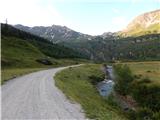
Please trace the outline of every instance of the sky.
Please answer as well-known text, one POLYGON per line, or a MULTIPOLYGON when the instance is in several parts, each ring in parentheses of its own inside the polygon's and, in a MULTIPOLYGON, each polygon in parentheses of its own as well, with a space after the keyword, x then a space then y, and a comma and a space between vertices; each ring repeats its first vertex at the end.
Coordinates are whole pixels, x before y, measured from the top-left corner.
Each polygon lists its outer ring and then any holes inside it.
POLYGON ((105 32, 114 32, 119 31, 125 28, 127 25, 129 23, 137 16, 143 13, 151 11, 158 9, 160 9, 160 0, 5 0, 1 0, 0 7, 0 22, 4 23, 7 18, 8 23, 13 25, 17 24, 21 24, 23 25, 32 27, 33 26, 44 26, 59 25, 66 26, 76 31, 87 34, 94 35, 99 35, 104 33, 105 32))

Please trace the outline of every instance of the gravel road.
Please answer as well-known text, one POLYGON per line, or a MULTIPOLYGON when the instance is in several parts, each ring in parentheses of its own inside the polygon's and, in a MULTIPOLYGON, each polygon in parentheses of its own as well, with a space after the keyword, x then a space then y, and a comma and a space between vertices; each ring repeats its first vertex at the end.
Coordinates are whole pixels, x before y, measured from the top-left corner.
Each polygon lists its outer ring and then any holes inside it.
POLYGON ((55 85, 53 78, 56 72, 66 68, 67 67, 60 67, 62 68, 57 68, 53 69, 45 70, 29 74, 6 82, 6 84, 2 85, 2 119, 5 120, 11 119, 10 120, 18 119, 25 120, 23 119, 38 120, 49 120, 47 119, 54 120, 52 119, 61 120, 68 119, 66 120, 75 119, 73 120, 82 119, 80 120, 85 119, 85 116, 81 107, 79 104, 69 101, 64 95, 55 85))

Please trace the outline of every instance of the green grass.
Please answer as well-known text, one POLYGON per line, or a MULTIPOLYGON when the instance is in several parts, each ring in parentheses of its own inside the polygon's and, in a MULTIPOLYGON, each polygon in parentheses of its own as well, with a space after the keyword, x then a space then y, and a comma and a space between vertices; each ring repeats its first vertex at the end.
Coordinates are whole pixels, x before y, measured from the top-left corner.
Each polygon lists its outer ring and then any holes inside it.
POLYGON ((1 51, 2 64, 2 68, 17 68, 32 67, 41 67, 45 66, 41 64, 36 62, 35 60, 40 58, 44 58, 46 56, 43 54, 35 47, 28 42, 24 40, 18 38, 12 37, 5 37, 3 36, 1 41, 2 46, 1 51))
POLYGON ((134 74, 139 75, 143 75, 141 76, 146 77, 150 79, 153 83, 158 84, 160 85, 160 61, 156 61, 152 62, 134 62, 126 63, 130 68, 134 74))
POLYGON ((56 74, 55 78, 56 80, 56 84, 66 95, 70 100, 80 103, 86 114, 87 118, 93 119, 104 120, 124 120, 126 119, 120 111, 119 109, 116 109, 108 103, 106 102, 108 101, 101 96, 100 96, 96 88, 91 82, 91 76, 102 77, 103 75, 100 69, 100 65, 92 64, 88 64, 90 65, 86 65, 78 67, 73 68, 69 68, 60 72, 56 74))

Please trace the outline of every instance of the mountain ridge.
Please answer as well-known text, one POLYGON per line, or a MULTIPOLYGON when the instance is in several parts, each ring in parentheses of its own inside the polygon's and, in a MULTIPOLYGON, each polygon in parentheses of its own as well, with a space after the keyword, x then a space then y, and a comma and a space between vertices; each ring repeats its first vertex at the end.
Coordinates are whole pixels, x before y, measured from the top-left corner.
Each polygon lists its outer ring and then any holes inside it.
POLYGON ((18 24, 19 25, 15 25, 14 27, 24 31, 26 31, 30 33, 34 34, 47 39, 55 43, 59 42, 60 41, 75 40, 84 40, 82 39, 88 40, 93 36, 85 34, 84 34, 73 30, 65 26, 55 25, 44 27, 46 26, 37 26, 31 27, 25 26, 18 24))
POLYGON ((46 26, 37 26, 31 27, 20 25, 21 24, 14 25, 14 27, 31 33, 50 40, 53 42, 70 41, 77 40, 75 41, 84 40, 91 40, 95 37, 97 36, 101 36, 102 38, 113 37, 121 37, 134 36, 138 36, 148 34, 160 33, 160 9, 159 9, 152 11, 141 14, 134 18, 127 26, 127 27, 122 30, 118 32, 104 32, 103 34, 99 35, 90 35, 78 32, 69 28, 65 26, 58 25, 46 26))
POLYGON ((160 9, 159 9, 157 10, 156 10, 144 13, 134 18, 127 26, 124 30, 120 31, 120 34, 123 36, 138 36, 146 34, 160 33, 160 9))

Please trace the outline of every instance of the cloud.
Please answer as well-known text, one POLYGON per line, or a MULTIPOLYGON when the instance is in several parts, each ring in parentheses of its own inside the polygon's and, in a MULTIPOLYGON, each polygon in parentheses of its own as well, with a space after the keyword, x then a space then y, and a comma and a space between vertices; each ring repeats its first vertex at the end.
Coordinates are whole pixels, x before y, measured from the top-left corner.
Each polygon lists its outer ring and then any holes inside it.
POLYGON ((9 25, 10 24, 22 24, 31 26, 40 25, 46 25, 44 26, 55 24, 59 24, 64 25, 65 23, 64 19, 60 14, 55 8, 52 4, 43 5, 41 0, 4 0, 3 2, 2 0, 0 7, 0 11, 1 17, 0 22, 3 22, 7 17, 9 25))
POLYGON ((126 17, 122 16, 117 16, 119 17, 114 17, 112 20, 112 24, 118 25, 121 24, 126 24, 126 20, 127 21, 126 17))
POLYGON ((111 31, 114 32, 118 30, 120 30, 124 29, 127 25, 129 21, 128 20, 125 16, 118 16, 113 18, 112 18, 110 26, 108 26, 111 31))
POLYGON ((160 0, 130 0, 132 4, 137 4, 142 3, 140 4, 144 3, 143 4, 149 3, 153 4, 154 2, 155 4, 158 3, 159 5, 160 1, 160 0))
POLYGON ((119 14, 120 12, 120 10, 116 8, 112 8, 113 13, 119 14))
POLYGON ((138 3, 142 1, 140 0, 131 0, 132 4, 137 4, 138 3))

